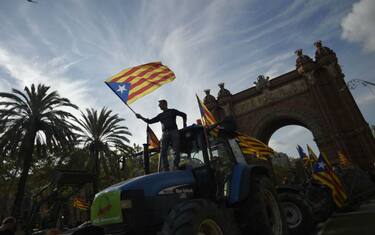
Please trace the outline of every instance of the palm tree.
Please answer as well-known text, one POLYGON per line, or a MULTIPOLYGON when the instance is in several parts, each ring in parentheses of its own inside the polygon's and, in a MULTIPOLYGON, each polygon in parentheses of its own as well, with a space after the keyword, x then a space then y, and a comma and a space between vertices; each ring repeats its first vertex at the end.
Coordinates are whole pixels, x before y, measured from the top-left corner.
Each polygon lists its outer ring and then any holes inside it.
POLYGON ((25 87, 23 92, 13 88, 11 93, 0 92, 0 128, 2 132, 0 135, 0 146, 1 156, 5 152, 17 152, 19 158, 22 163, 21 172, 17 187, 17 190, 13 207, 12 214, 16 216, 20 215, 21 203, 24 196, 26 183, 30 169, 33 163, 33 159, 34 147, 37 142, 44 141, 45 145, 53 151, 57 149, 68 148, 75 142, 76 136, 72 131, 75 127, 68 120, 75 118, 68 112, 61 109, 72 108, 77 109, 77 106, 73 105, 68 99, 60 97, 56 91, 49 92, 50 87, 40 84, 36 87, 33 83, 30 88, 25 87))
POLYGON ((118 117, 118 114, 112 114, 112 111, 103 107, 99 114, 96 110, 92 109, 86 109, 86 113, 82 113, 82 119, 77 121, 80 127, 80 141, 84 144, 84 148, 88 149, 93 160, 93 169, 94 175, 93 190, 95 194, 98 190, 98 180, 100 173, 100 163, 105 173, 110 174, 108 166, 111 166, 111 158, 118 152, 126 151, 130 148, 127 144, 130 140, 126 137, 131 135, 126 126, 122 126, 121 123, 124 119, 118 117))

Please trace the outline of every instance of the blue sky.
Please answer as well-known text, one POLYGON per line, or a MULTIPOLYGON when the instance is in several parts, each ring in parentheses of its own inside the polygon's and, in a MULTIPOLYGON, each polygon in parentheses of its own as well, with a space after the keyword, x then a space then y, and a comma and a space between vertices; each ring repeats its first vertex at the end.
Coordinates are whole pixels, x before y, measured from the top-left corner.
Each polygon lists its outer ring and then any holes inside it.
MULTIPOLYGON (((194 95, 198 93, 203 99, 203 89, 211 88, 213 95, 217 94, 219 82, 224 82, 232 94, 251 87, 259 74, 275 77, 294 69, 295 58, 294 50, 302 47, 307 55, 313 56, 314 50, 312 43, 320 39, 337 53, 347 80, 358 78, 375 82, 375 30, 375 1, 369 0, 286 0, 280 1, 248 0, 216 1, 194 0, 127 1, 113 0, 71 0, 57 1, 39 0, 35 3, 30 3, 25 0, 1 0, 0 8, 0 91, 8 91, 12 88, 22 89, 26 85, 40 82, 49 85, 83 109, 89 107, 99 108, 106 106, 120 114, 133 134, 132 142, 143 143, 145 139, 145 125, 135 117, 105 85, 103 81, 125 68, 153 61, 161 61, 172 69, 177 76, 176 80, 134 103, 131 108, 147 117, 152 117, 158 113, 157 100, 163 98, 169 100, 169 106, 187 112, 189 123, 195 122, 199 115, 194 95)), ((306 129, 294 126, 282 128, 274 134, 270 142, 272 148, 296 156, 295 145, 311 142, 313 137, 306 129)), ((360 87, 352 92, 366 120, 371 124, 375 124, 375 91, 360 87)), ((152 126, 160 137, 160 124, 152 126)))

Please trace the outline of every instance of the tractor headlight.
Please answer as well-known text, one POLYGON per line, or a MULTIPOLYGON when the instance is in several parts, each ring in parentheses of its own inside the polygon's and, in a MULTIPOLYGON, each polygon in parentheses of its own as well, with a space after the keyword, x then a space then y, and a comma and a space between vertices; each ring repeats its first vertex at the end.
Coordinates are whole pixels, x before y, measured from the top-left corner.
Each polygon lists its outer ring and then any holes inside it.
POLYGON ((132 208, 132 201, 130 200, 121 200, 120 203, 122 209, 128 209, 132 208))

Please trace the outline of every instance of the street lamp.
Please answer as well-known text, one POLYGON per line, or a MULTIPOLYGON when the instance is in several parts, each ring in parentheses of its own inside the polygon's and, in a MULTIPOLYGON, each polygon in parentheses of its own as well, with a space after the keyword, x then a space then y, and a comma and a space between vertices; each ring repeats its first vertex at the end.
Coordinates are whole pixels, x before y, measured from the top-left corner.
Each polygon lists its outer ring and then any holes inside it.
POLYGON ((349 80, 346 84, 348 88, 352 90, 358 87, 358 85, 363 85, 361 86, 367 87, 368 85, 373 86, 375 87, 375 83, 374 83, 367 81, 359 79, 351 79, 353 80, 349 80))

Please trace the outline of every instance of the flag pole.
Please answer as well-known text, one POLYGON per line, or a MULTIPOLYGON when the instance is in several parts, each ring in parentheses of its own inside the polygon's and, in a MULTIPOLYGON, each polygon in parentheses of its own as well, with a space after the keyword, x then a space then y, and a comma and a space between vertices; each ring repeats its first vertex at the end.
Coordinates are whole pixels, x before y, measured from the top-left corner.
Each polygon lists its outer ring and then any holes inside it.
MULTIPOLYGON (((123 97, 120 97, 115 91, 115 93, 123 102, 135 115, 137 114, 126 102, 121 98, 123 97)), ((113 90, 109 84, 105 81, 104 83, 112 90, 113 90)))
POLYGON ((136 116, 137 113, 125 102, 124 103, 136 116))

